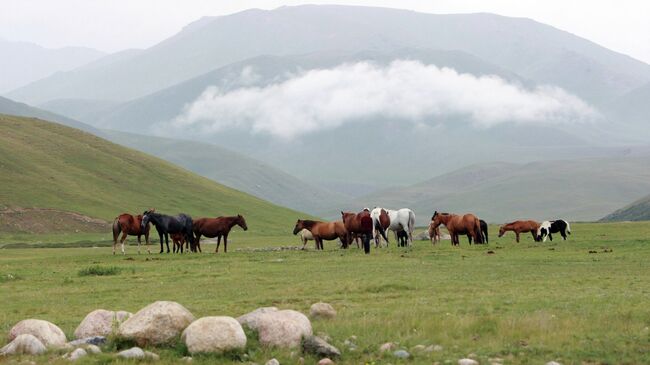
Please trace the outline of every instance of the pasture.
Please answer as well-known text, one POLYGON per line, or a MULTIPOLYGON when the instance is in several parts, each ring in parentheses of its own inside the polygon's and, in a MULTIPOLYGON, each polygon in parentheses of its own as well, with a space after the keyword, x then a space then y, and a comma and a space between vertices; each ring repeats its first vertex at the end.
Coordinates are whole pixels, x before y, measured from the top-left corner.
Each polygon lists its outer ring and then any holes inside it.
MULTIPOLYGON (((135 246, 129 245, 126 256, 112 255, 110 247, 0 249, 0 340, 4 345, 9 328, 22 318, 42 318, 56 323, 71 339, 73 331, 87 313, 98 308, 135 311, 156 300, 172 300, 181 303, 198 317, 213 315, 237 316, 259 307, 272 305, 307 312, 312 302, 327 301, 339 311, 335 320, 313 320, 314 333, 326 333, 344 354, 338 364, 433 364, 454 364, 472 352, 481 364, 489 364, 489 358, 501 358, 504 364, 543 364, 552 360, 565 364, 631 364, 650 363, 650 222, 637 223, 573 224, 570 240, 536 243, 527 234, 516 244, 512 233, 497 239, 498 226, 490 226, 490 245, 468 246, 466 237, 461 237, 460 247, 451 247, 449 240, 434 247, 427 241, 415 241, 413 248, 397 248, 393 240, 389 249, 372 249, 369 256, 355 248, 340 251, 334 242, 325 241, 325 251, 315 252, 312 240, 307 251, 253 251, 248 248, 299 245, 299 239, 288 232, 286 236, 259 237, 234 229, 229 253, 213 255, 214 245, 204 244, 204 254, 136 254, 135 246), (413 355, 404 361, 378 352, 379 345, 390 340, 413 355), (417 345, 441 345, 442 351, 419 352, 412 349, 417 345), (353 335, 354 351, 344 342, 353 335)), ((261 349, 251 339, 245 355, 194 357, 194 364, 264 363, 273 356, 283 364, 298 363, 289 350, 261 349)), ((153 349, 162 356, 160 363, 175 363, 184 353, 184 347, 153 349)), ((81 363, 107 363, 115 360, 107 354, 83 359, 81 363)), ((65 361, 52 354, 35 359, 40 363, 65 361)), ((306 357, 307 365, 317 360, 306 357)))

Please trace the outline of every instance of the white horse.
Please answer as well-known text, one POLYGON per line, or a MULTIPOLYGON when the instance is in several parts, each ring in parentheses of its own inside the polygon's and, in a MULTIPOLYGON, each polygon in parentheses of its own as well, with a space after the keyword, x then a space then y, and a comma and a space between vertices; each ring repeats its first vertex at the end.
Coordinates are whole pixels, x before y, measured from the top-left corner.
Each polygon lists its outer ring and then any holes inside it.
POLYGON ((311 232, 307 229, 302 229, 298 234, 302 244, 303 244, 302 249, 303 250, 307 249, 306 248, 307 242, 310 240, 314 240, 314 238, 311 232))
POLYGON ((373 220, 378 222, 381 209, 383 209, 388 213, 390 224, 387 230, 392 230, 395 234, 396 243, 398 242, 397 233, 401 231, 406 231, 408 235, 408 245, 410 246, 413 241, 413 233, 415 226, 415 214, 411 209, 405 208, 394 210, 386 209, 379 207, 375 207, 371 212, 371 216, 373 220))

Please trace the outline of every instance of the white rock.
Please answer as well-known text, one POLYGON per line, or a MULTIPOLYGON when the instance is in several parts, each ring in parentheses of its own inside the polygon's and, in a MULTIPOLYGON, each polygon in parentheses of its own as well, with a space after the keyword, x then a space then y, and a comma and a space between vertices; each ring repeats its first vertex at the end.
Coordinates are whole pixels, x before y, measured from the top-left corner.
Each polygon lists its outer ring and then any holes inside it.
POLYGON ((468 358, 463 358, 465 359, 459 359, 458 361, 458 365, 479 365, 479 364, 476 360, 468 358))
POLYGON ((152 352, 146 351, 144 351, 145 357, 147 359, 151 360, 156 361, 160 360, 160 356, 157 354, 152 352))
POLYGON ((269 360, 264 364, 267 365, 280 365, 280 363, 277 359, 273 358, 269 360))
POLYGON ((71 361, 75 361, 79 359, 88 355, 87 351, 82 348, 77 348, 68 355, 68 359, 71 361))
POLYGON ((34 319, 27 319, 19 322, 11 328, 8 336, 8 340, 11 341, 21 334, 31 334, 40 340, 41 343, 47 347, 60 347, 65 345, 67 341, 66 336, 60 328, 52 323, 44 320, 34 319))
POLYGON ((191 323, 183 332, 181 338, 187 346, 188 350, 191 354, 202 353, 222 353, 227 351, 245 348, 247 340, 242 327, 237 320, 231 317, 223 316, 215 316, 213 317, 203 317, 191 323))
POLYGON ((193 361, 193 358, 188 356, 186 356, 182 358, 181 357, 181 361, 185 362, 190 363, 193 361))
POLYGON ((331 359, 327 358, 323 358, 316 364, 319 365, 334 365, 335 363, 331 359))
POLYGON ((411 349, 414 351, 426 351, 426 346, 425 346, 421 344, 415 346, 411 349))
POLYGON ((432 347, 432 351, 439 352, 443 351, 444 350, 443 346, 439 345, 435 345, 432 347))
POLYGON ((315 318, 334 318, 337 313, 336 311, 330 304, 322 302, 318 302, 311 305, 310 310, 310 317, 315 318))
POLYGON ((243 326, 256 330, 258 326, 259 319, 263 314, 271 312, 277 312, 279 308, 275 307, 262 307, 239 317, 237 317, 237 321, 243 326))
POLYGON ((120 357, 128 359, 141 359, 145 358, 145 353, 141 348, 137 347, 133 347, 127 350, 124 350, 118 353, 117 356, 120 357))
POLYGON ((384 352, 391 351, 396 348, 396 346, 395 344, 391 342, 389 342, 382 344, 379 348, 379 352, 383 353, 384 352))
POLYGON ((80 339, 97 336, 107 337, 113 332, 113 326, 119 327, 119 323, 131 316, 131 313, 123 311, 116 312, 102 309, 98 309, 91 312, 85 317, 76 329, 74 333, 75 338, 80 339))
POLYGON ((84 346, 85 350, 90 354, 97 354, 102 353, 101 349, 97 346, 95 345, 89 344, 84 346))
POLYGON ((34 355, 39 355, 45 353, 47 350, 45 346, 38 338, 33 335, 29 334, 19 334, 8 344, 0 349, 0 355, 15 355, 19 354, 34 355))
POLYGON ((551 362, 547 362, 546 365, 561 365, 561 364, 555 361, 549 361, 551 362))
POLYGON ((258 333, 258 337, 261 344, 265 346, 274 346, 287 348, 291 348, 299 346, 303 337, 312 335, 312 328, 311 323, 305 315, 299 312, 291 310, 270 310, 260 311, 260 309, 238 318, 239 321, 258 333))
POLYGON ((119 325, 119 333, 123 338, 134 340, 139 346, 152 345, 161 345, 168 344, 181 334, 188 325, 194 321, 194 316, 184 307, 176 302, 164 301, 157 301, 143 308, 125 321, 119 325))

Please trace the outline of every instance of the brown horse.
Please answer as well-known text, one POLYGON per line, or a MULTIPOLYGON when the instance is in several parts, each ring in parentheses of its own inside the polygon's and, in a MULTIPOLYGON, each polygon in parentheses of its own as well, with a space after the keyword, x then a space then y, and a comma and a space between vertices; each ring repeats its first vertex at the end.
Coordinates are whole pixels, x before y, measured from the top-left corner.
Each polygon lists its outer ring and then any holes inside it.
POLYGON ((122 253, 125 255, 124 244, 128 235, 137 236, 138 242, 138 254, 140 254, 141 235, 144 235, 146 246, 148 253, 151 253, 149 247, 149 237, 150 225, 147 224, 143 229, 141 225, 142 219, 142 215, 134 216, 130 214, 124 213, 114 219, 112 229, 114 242, 113 247, 113 253, 115 256, 115 248, 117 244, 117 239, 121 232, 122 236, 120 240, 122 253))
POLYGON ((520 233, 530 232, 535 242, 537 242, 537 238, 536 234, 539 227, 541 223, 531 220, 521 220, 508 223, 500 227, 498 237, 502 237, 507 231, 511 231, 515 232, 516 238, 516 242, 519 243, 520 241, 520 233))
POLYGON ((294 235, 306 228, 312 235, 316 245, 317 250, 324 250, 323 240, 334 240, 338 238, 340 239, 344 246, 347 246, 348 233, 343 223, 339 221, 331 222, 324 222, 309 220, 302 220, 298 219, 293 231, 294 235))
POLYGON ((348 238, 345 242, 351 242, 352 235, 355 234, 359 235, 362 239, 365 253, 368 254, 370 251, 370 240, 373 235, 373 227, 378 230, 383 238, 388 241, 384 230, 380 224, 374 225, 369 211, 365 210, 359 213, 345 212, 341 212, 343 224, 348 232, 348 238))
POLYGON ((179 252, 181 252, 182 248, 184 244, 188 245, 187 247, 189 248, 189 244, 182 233, 170 233, 170 238, 172 239, 173 245, 173 251, 174 253, 179 252))
POLYGON ((442 224, 444 224, 450 234, 452 245, 459 245, 459 235, 468 235, 468 237, 472 237, 476 243, 482 243, 483 241, 480 225, 480 221, 478 217, 472 214, 466 214, 462 216, 454 214, 444 213, 439 213, 436 211, 432 217, 431 224, 435 230, 437 228, 442 224))
POLYGON ((217 237, 217 246, 215 252, 218 252, 222 235, 224 239, 224 252, 227 252, 227 240, 229 232, 235 225, 239 225, 245 232, 248 228, 245 219, 241 214, 236 216, 232 216, 213 218, 202 218, 198 219, 193 222, 193 229, 196 239, 196 246, 199 252, 202 252, 200 246, 200 239, 202 235, 211 238, 217 237))
POLYGON ((440 234, 439 227, 434 227, 433 222, 431 222, 428 228, 428 233, 432 243, 432 245, 434 245, 438 242, 440 242, 441 238, 440 234))

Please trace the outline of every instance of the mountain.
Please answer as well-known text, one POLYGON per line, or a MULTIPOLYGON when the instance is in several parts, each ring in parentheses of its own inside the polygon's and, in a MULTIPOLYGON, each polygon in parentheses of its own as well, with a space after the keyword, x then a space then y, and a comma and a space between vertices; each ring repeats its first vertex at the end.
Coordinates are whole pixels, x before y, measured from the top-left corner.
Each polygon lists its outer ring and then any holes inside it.
POLYGON ((139 150, 183 167, 195 173, 225 185, 279 205, 313 214, 322 210, 322 204, 337 204, 349 200, 348 196, 331 192, 319 187, 307 183, 269 165, 243 155, 215 145, 193 141, 168 139, 114 131, 104 130, 102 135, 109 140, 122 145, 139 150))
POLYGON ((232 188, 239 190, 279 205, 306 212, 313 213, 321 210, 323 202, 341 202, 347 200, 348 196, 340 194, 309 184, 267 164, 221 147, 212 144, 183 140, 178 140, 99 129, 72 119, 21 103, 14 102, 8 99, 0 97, 0 113, 41 119, 55 122, 85 131, 118 144, 153 155, 232 188))
POLYGON ((630 128, 637 134, 650 137, 650 83, 646 84, 627 93, 611 102, 607 109, 609 111, 611 119, 624 124, 626 128, 630 128))
POLYGON ((15 209, 22 208, 45 208, 76 213, 89 217, 109 221, 122 212, 139 212, 154 206, 158 211, 173 214, 184 212, 194 216, 212 216, 242 214, 247 218, 250 234, 286 234, 301 213, 281 207, 219 184, 159 159, 112 143, 85 132, 54 123, 14 116, 0 115, 0 153, 3 157, 0 163, 0 194, 3 206, 15 209))
POLYGON ((0 93, 4 93, 59 72, 68 71, 103 57, 105 53, 93 49, 81 47, 70 47, 50 49, 26 42, 14 42, 0 39, 0 93))
POLYGON ((600 220, 604 222, 627 221, 637 221, 650 220, 650 194, 628 205, 609 214, 600 220))
MULTIPOLYGON (((650 154, 647 150, 635 156, 607 158, 546 161, 523 164, 509 163, 493 163, 470 166, 410 186, 384 190, 352 201, 347 208, 367 206, 382 206, 390 208, 409 207, 417 213, 419 224, 426 224, 434 211, 461 213, 472 212, 491 222, 502 222, 524 219, 543 220, 557 218, 572 220, 596 220, 620 206, 620 202, 631 201, 646 195, 650 188, 650 154)), ((337 212, 333 207, 327 216, 335 216, 337 212)))
POLYGON ((529 19, 507 17, 484 13, 446 15, 428 14, 396 9, 329 5, 305 5, 292 7, 282 7, 271 11, 253 9, 226 16, 203 18, 187 26, 178 34, 134 55, 94 68, 82 68, 43 79, 11 92, 8 97, 37 105, 57 98, 125 101, 144 96, 226 65, 262 55, 286 56, 331 51, 357 52, 363 50, 390 51, 406 48, 463 51, 540 84, 551 82, 591 102, 598 104, 619 96, 650 81, 650 65, 609 50, 585 39, 529 19))

